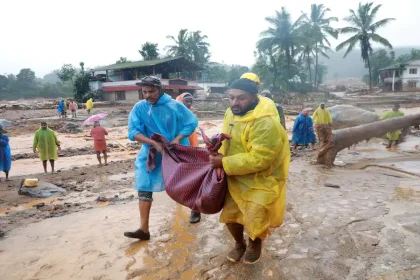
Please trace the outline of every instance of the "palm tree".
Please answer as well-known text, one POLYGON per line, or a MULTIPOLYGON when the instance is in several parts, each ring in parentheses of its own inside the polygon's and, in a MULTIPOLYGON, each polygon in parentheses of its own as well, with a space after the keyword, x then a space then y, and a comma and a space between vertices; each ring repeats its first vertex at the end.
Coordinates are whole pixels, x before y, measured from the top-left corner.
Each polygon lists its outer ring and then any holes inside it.
POLYGON ((195 32, 191 32, 188 39, 189 43, 189 48, 190 56, 192 56, 192 60, 196 63, 203 66, 206 62, 208 62, 210 57, 209 48, 209 43, 205 41, 208 37, 205 35, 201 35, 201 31, 193 31, 195 32))
POLYGON ((189 37, 188 30, 186 29, 181 29, 179 32, 177 37, 171 36, 168 35, 167 38, 172 40, 174 44, 174 45, 167 46, 165 49, 167 49, 170 56, 182 56, 187 57, 191 59, 190 53, 189 50, 190 49, 189 42, 189 37))
POLYGON ((352 26, 339 29, 340 34, 356 34, 351 37, 340 44, 336 48, 337 52, 347 46, 347 50, 343 57, 346 57, 351 52, 357 43, 359 43, 361 48, 361 56, 365 64, 369 70, 369 77, 370 89, 372 89, 372 77, 370 61, 370 55, 373 51, 371 44, 371 41, 378 43, 392 50, 392 46, 388 40, 376 33, 377 29, 386 25, 391 21, 396 19, 391 18, 387 18, 374 22, 377 13, 382 5, 377 5, 372 10, 373 3, 369 3, 363 4, 359 3, 359 6, 356 12, 351 9, 350 12, 350 16, 345 18, 344 20, 348 21, 352 26))
POLYGON ((292 24, 290 13, 289 14, 283 6, 281 12, 277 11, 275 17, 268 17, 265 19, 271 26, 266 30, 261 33, 262 38, 258 41, 257 46, 258 50, 263 52, 268 50, 274 54, 278 52, 283 52, 287 60, 287 64, 288 72, 290 72, 292 61, 295 54, 295 50, 301 37, 300 29, 304 15, 300 17, 292 24))
POLYGON ((330 36, 334 38, 338 38, 338 31, 330 26, 331 22, 338 21, 338 18, 334 17, 330 17, 326 18, 326 13, 331 10, 327 8, 322 4, 312 4, 311 9, 310 18, 305 13, 304 21, 306 26, 309 31, 309 35, 312 39, 314 46, 315 62, 315 71, 314 75, 315 87, 318 88, 317 80, 318 72, 318 58, 320 53, 324 56, 328 57, 325 53, 326 49, 327 51, 331 45, 327 37, 330 36))

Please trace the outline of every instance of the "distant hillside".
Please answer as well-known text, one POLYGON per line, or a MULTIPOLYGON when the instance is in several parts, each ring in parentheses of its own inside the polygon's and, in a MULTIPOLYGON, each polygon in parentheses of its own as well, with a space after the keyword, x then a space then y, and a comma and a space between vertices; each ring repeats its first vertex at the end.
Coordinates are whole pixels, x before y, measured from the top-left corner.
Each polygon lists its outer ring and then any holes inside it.
MULTIPOLYGON (((361 78, 366 74, 368 74, 368 70, 364 66, 359 49, 355 49, 345 58, 343 58, 345 51, 335 52, 328 54, 331 59, 327 59, 323 57, 320 58, 320 62, 328 67, 328 72, 327 79, 331 80, 335 78, 336 74, 339 79, 346 78, 350 77, 361 78)), ((393 49, 397 57, 400 55, 409 53, 412 48, 420 48, 420 47, 397 47, 393 49)))

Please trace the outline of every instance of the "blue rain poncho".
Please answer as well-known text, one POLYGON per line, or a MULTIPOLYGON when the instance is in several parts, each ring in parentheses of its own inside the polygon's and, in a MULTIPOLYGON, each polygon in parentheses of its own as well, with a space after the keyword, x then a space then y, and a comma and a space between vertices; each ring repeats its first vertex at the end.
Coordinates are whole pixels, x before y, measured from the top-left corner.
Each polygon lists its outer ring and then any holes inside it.
POLYGON ((10 171, 11 167, 11 151, 9 143, 9 139, 7 135, 3 134, 0 134, 0 171, 10 171))
MULTIPOLYGON (((181 103, 174 100, 168 95, 164 93, 156 104, 152 105, 145 100, 138 102, 133 108, 129 116, 128 127, 128 137, 131 141, 135 141, 134 137, 140 133, 149 138, 155 133, 163 135, 168 141, 172 141, 176 136, 181 135, 186 136, 180 142, 181 145, 190 146, 187 137, 193 133, 198 125, 198 121, 195 115, 186 107, 181 103)), ((148 173, 146 167, 146 163, 150 146, 143 143, 135 163, 135 190, 142 191, 159 192, 165 189, 162 176, 161 168, 162 155, 157 153, 155 161, 156 167, 148 173)))
POLYGON ((65 107, 64 100, 61 100, 58 105, 57 111, 59 112, 57 113, 63 113, 65 111, 65 107))
POLYGON ((293 132, 292 142, 296 144, 302 145, 306 145, 311 143, 315 143, 315 136, 313 126, 313 122, 311 117, 303 115, 301 112, 298 117, 295 119, 293 128, 292 132, 293 132))

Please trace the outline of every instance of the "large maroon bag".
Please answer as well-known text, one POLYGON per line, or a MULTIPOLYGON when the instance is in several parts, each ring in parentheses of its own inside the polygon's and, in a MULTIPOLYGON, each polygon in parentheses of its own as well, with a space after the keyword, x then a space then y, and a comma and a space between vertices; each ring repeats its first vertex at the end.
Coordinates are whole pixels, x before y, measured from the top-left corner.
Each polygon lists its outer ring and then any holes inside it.
MULTIPOLYGON (((162 159, 162 174, 166 192, 173 200, 193 210, 206 214, 214 214, 219 212, 223 207, 225 197, 227 189, 226 175, 222 169, 216 169, 212 168, 209 159, 210 154, 216 154, 221 145, 223 140, 231 138, 225 134, 218 134, 210 139, 206 137, 203 131, 200 130, 207 148, 192 147, 169 143, 164 136, 155 133, 151 138, 156 141, 164 144, 164 153, 162 159)), ((154 160, 157 151, 151 146, 147 162, 147 167, 149 171, 155 167, 154 160)))

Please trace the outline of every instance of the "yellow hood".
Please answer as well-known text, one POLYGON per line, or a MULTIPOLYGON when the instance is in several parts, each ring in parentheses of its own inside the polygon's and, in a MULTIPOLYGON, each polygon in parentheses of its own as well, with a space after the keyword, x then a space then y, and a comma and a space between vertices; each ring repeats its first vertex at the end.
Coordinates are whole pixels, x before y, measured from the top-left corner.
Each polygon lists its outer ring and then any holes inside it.
MULTIPOLYGON (((243 116, 233 116, 233 120, 235 121, 242 122, 249 122, 254 120, 260 118, 268 116, 277 116, 278 112, 273 101, 270 99, 265 97, 259 96, 258 95, 259 101, 259 102, 255 109, 250 111, 246 114, 243 116)), ((231 110, 230 107, 228 110, 229 110, 231 114, 231 110)))

